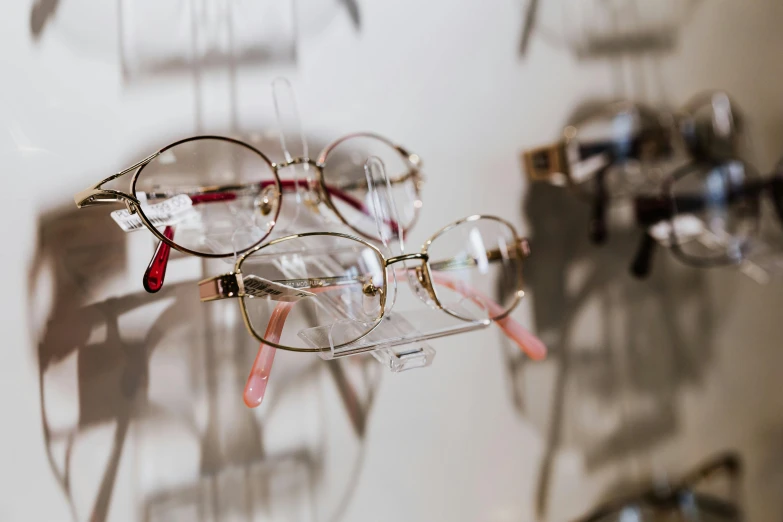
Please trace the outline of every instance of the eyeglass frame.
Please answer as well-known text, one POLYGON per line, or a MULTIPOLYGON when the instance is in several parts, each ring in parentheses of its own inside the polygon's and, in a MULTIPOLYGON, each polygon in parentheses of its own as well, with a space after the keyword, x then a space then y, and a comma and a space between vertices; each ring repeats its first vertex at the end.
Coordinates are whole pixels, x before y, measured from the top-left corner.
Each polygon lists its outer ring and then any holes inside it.
MULTIPOLYGON (((616 165, 618 159, 615 154, 616 143, 612 140, 604 141, 591 141, 581 145, 577 140, 579 122, 566 126, 560 140, 552 144, 526 150, 522 155, 522 160, 530 181, 553 182, 557 175, 564 177, 568 187, 581 197, 588 200, 593 204, 589 226, 589 235, 592 242, 596 244, 604 243, 607 238, 606 214, 611 198, 607 191, 605 176, 608 170, 616 165), (574 181, 570 158, 575 152, 586 161, 603 154, 608 156, 601 165, 597 167, 592 178, 582 184, 574 181), (586 194, 581 186, 588 182, 596 183, 595 194, 586 194)), ((627 158, 638 158, 643 162, 646 158, 672 153, 672 130, 660 121, 659 112, 644 105, 628 101, 620 101, 607 104, 594 114, 584 119, 582 123, 598 116, 630 110, 634 110, 646 118, 648 124, 631 134, 629 143, 632 152, 627 158), (649 125, 652 121, 657 121, 657 125, 649 125)))
MULTIPOLYGON (((472 215, 444 226, 423 243, 420 252, 390 257, 386 257, 379 248, 363 238, 335 232, 312 232, 295 234, 276 239, 245 252, 236 260, 233 272, 204 279, 198 283, 201 302, 207 302, 229 298, 239 298, 242 317, 247 329, 256 340, 274 348, 303 353, 314 353, 325 352, 352 344, 366 337, 380 325, 387 311, 385 309, 388 284, 387 268, 393 264, 406 261, 423 261, 420 266, 405 269, 414 270, 418 281, 427 292, 435 307, 451 316, 464 321, 470 320, 456 314, 442 305, 434 288, 428 249, 434 240, 450 230, 465 223, 486 219, 493 220, 507 226, 513 235, 515 245, 520 261, 517 268, 518 287, 514 293, 514 301, 499 315, 490 319, 497 322, 508 316, 516 307, 524 296, 524 283, 522 271, 522 261, 530 255, 529 239, 520 236, 510 222, 496 216, 484 215, 472 215), (298 348, 285 346, 265 339, 255 331, 249 318, 245 302, 244 284, 242 276, 241 267, 246 259, 262 249, 282 242, 309 236, 325 236, 338 237, 356 241, 372 249, 383 263, 383 286, 381 293, 379 315, 373 327, 357 338, 345 343, 326 348, 298 348)), ((312 282, 329 278, 306 278, 312 282)), ((282 284, 286 281, 274 281, 282 284)))
MULTIPOLYGON (((677 510, 681 507, 679 501, 679 495, 693 490, 699 482, 721 471, 726 472, 730 480, 735 481, 740 478, 742 471, 742 463, 739 455, 733 452, 727 452, 716 457, 686 475, 665 492, 653 487, 634 495, 610 502, 598 507, 585 517, 579 518, 576 522, 599 522, 606 517, 621 511, 624 507, 636 503, 643 503, 647 505, 657 506, 672 504, 677 510)), ((741 510, 733 502, 715 498, 711 495, 701 495, 702 498, 709 498, 713 500, 729 513, 722 513, 726 518, 741 519, 741 510)))
MULTIPOLYGON (((278 171, 287 167, 305 164, 314 168, 316 175, 315 184, 303 179, 301 184, 318 195, 318 202, 324 202, 331 211, 335 213, 342 223, 361 236, 367 236, 346 220, 333 203, 323 176, 323 171, 328 154, 341 143, 349 139, 360 137, 377 139, 388 145, 402 156, 412 168, 400 178, 390 179, 390 183, 401 182, 413 178, 416 201, 421 201, 421 186, 425 180, 420 171, 422 163, 419 156, 378 134, 367 132, 358 132, 341 137, 325 147, 316 160, 305 157, 297 157, 285 162, 275 163, 259 149, 244 141, 226 136, 210 135, 191 136, 172 143, 125 169, 104 179, 75 195, 74 200, 78 208, 103 204, 124 203, 130 214, 138 214, 143 224, 163 243, 183 253, 205 258, 223 258, 249 251, 261 245, 273 230, 282 206, 283 190, 278 171), (257 241, 248 247, 231 253, 217 254, 198 252, 180 245, 168 238, 153 225, 144 213, 141 203, 136 196, 136 183, 144 168, 160 155, 174 147, 185 143, 205 139, 212 139, 231 143, 245 147, 260 156, 270 168, 274 178, 278 203, 272 227, 257 241), (134 172, 130 185, 130 194, 116 190, 103 188, 104 184, 134 172)), ((418 219, 421 205, 414 205, 414 216, 407 228, 411 228, 418 219)))
MULTIPOLYGON (((701 162, 692 162, 682 166, 670 175, 663 183, 661 193, 655 196, 637 196, 634 200, 634 213, 637 224, 645 230, 631 265, 631 273, 638 278, 643 278, 649 275, 657 242, 650 234, 648 228, 662 221, 670 221, 677 213, 676 201, 685 199, 672 195, 674 183, 699 169, 711 169, 728 162, 741 160, 731 159, 724 161, 711 163, 701 162)), ((747 193, 746 198, 752 198, 756 204, 756 219, 760 219, 761 201, 766 193, 770 193, 777 219, 783 227, 783 160, 781 160, 771 174, 741 185, 747 193), (781 194, 776 196, 776 191, 781 194)), ((673 252, 678 259, 687 265, 700 268, 731 266, 741 262, 742 258, 717 257, 710 259, 699 259, 684 252, 676 240, 666 247, 673 252)), ((745 165, 750 166, 747 162, 741 161, 745 165)), ((704 202, 689 202, 699 204, 704 202)))

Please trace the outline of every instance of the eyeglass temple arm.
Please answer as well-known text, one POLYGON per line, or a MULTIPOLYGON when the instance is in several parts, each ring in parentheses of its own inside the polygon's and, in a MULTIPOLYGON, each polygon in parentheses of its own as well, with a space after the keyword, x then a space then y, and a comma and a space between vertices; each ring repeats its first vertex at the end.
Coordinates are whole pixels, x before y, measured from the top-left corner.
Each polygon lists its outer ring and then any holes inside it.
MULTIPOLYGON (((254 362, 243 393, 243 400, 248 407, 255 408, 262 403, 270 375, 276 349, 265 343, 261 343, 254 362)), ((507 316, 496 322, 508 337, 514 340, 531 358, 539 360, 544 358, 546 354, 546 347, 540 340, 511 318, 507 316)), ((277 344, 281 338, 287 316, 297 302, 278 302, 273 311, 263 338, 277 344)), ((476 292, 466 289, 465 285, 457 284, 445 275, 439 274, 438 282, 446 285, 459 292, 464 292, 466 297, 479 301, 483 305, 489 305, 491 314, 498 315, 503 311, 501 306, 486 297, 479 299, 476 292)), ((326 287, 314 289, 320 291, 326 290, 326 287)))
MULTIPOLYGON (((673 490, 678 491, 685 489, 692 489, 700 481, 718 472, 727 471, 733 480, 741 471, 741 462, 737 453, 729 452, 714 459, 693 472, 685 476, 673 490)), ((607 504, 600 506, 590 514, 578 520, 578 522, 596 522, 605 520, 607 516, 620 511, 626 506, 643 501, 649 497, 656 498, 659 494, 657 490, 653 490, 644 493, 615 500, 607 504)), ((710 506, 713 510, 717 508, 723 516, 734 515, 738 512, 737 507, 722 501, 710 506)), ((701 501, 707 500, 702 496, 701 501)), ((699 506, 703 509, 708 506, 699 506)))
POLYGON ((90 206, 115 203, 120 202, 125 202, 131 212, 135 211, 132 207, 139 203, 133 196, 117 190, 103 189, 102 186, 106 183, 123 176, 138 169, 151 161, 161 153, 157 152, 137 163, 123 170, 104 179, 88 188, 77 193, 74 197, 74 201, 79 209, 90 206))
MULTIPOLYGON (((163 241, 159 241, 154 254, 147 268, 143 277, 143 286, 148 293, 156 293, 162 288, 170 255, 171 247, 163 241)), ((174 226, 166 226, 163 233, 166 238, 173 241, 174 235, 174 226)))
POLYGON ((604 244, 607 238, 607 230, 606 219, 608 200, 606 175, 609 165, 597 171, 593 181, 595 184, 595 194, 593 200, 592 213, 589 224, 589 234, 591 241, 595 244, 604 244))
MULTIPOLYGON (((203 203, 213 201, 223 201, 235 199, 237 191, 252 188, 259 186, 257 183, 252 184, 215 186, 203 187, 195 190, 190 193, 186 193, 194 203, 198 202, 203 203)), ((329 195, 340 199, 356 210, 368 216, 372 216, 370 209, 360 200, 348 193, 344 191, 343 186, 325 185, 329 195)), ((280 180, 282 190, 295 188, 301 183, 296 180, 280 180)), ((389 218, 384 221, 395 233, 399 232, 400 228, 399 224, 389 218)), ((163 192, 150 194, 147 196, 154 196, 151 199, 170 197, 168 193, 163 192)), ((265 180, 260 183, 260 187, 262 189, 273 185, 275 181, 269 180, 265 180)))
MULTIPOLYGON (((553 176, 560 174, 570 178, 571 174, 566 148, 567 144, 563 140, 556 143, 528 150, 523 153, 523 161, 529 177, 535 181, 550 181, 553 176)), ((614 159, 618 144, 613 141, 596 141, 598 142, 581 143, 577 144, 577 153, 579 158, 586 159, 601 154, 610 154, 610 166, 614 159)), ((643 136, 638 136, 631 140, 629 149, 625 157, 632 158, 639 158, 643 155, 644 145, 648 140, 643 136)))
MULTIPOLYGON (((413 178, 417 181, 421 181, 422 175, 418 168, 413 168, 403 175, 398 177, 389 179, 389 183, 393 185, 399 184, 413 178)), ((334 186, 342 190, 367 189, 367 183, 364 179, 359 181, 342 183, 334 186)), ((377 179, 373 182, 381 184, 386 182, 385 180, 377 179)))
MULTIPOLYGON (((636 253, 630 268, 631 273, 638 278, 644 278, 648 276, 651 270, 652 260, 657 246, 657 242, 647 229, 659 222, 672 219, 675 212, 685 214, 698 212, 704 209, 709 203, 709 198, 701 195, 679 195, 675 196, 637 196, 634 201, 634 206, 637 224, 645 230, 636 253)), ((750 194, 758 193, 766 187, 769 182, 760 181, 748 184, 742 188, 750 194)), ((729 195, 729 201, 738 198, 736 191, 731 191, 729 195)))
MULTIPOLYGON (((250 371, 243 394, 243 399, 246 405, 250 408, 258 407, 262 403, 271 373, 272 366, 276 352, 276 348, 262 342, 250 371)), ((275 307, 272 313, 263 338, 274 343, 279 343, 287 317, 296 302, 279 302, 275 307)), ((327 288, 313 289, 317 292, 327 288)))
MULTIPOLYGON (((452 258, 452 259, 437 261, 430 261, 430 269, 438 271, 455 270, 475 266, 478 261, 474 258, 452 258)), ((490 262, 506 259, 506 253, 497 247, 486 252, 486 259, 490 262)), ((528 238, 520 238, 517 243, 523 258, 529 257, 531 249, 528 238)))
MULTIPOLYGON (((162 288, 170 256, 171 246, 167 243, 163 241, 159 241, 155 251, 145 272, 143 278, 143 286, 148 293, 156 293, 162 288)), ((215 193, 206 193, 208 194, 192 195, 190 197, 193 205, 207 202, 222 201, 229 199, 233 199, 233 195, 229 194, 215 193)), ((170 225, 165 227, 163 234, 168 240, 173 241, 175 229, 174 225, 170 225)))
MULTIPOLYGON (((222 299, 238 297, 244 294, 244 286, 241 275, 232 273, 206 279, 199 282, 200 294, 200 301, 205 302, 222 299)), ((330 277, 308 278, 277 280, 273 282, 294 288, 301 289, 315 290, 362 283, 371 283, 371 281, 353 276, 332 276, 330 277)), ((452 259, 432 262, 430 265, 433 270, 451 270, 473 266, 477 263, 473 258, 466 259, 452 259)), ((504 253, 499 249, 494 249, 487 252, 487 261, 495 261, 505 259, 504 253)), ((530 246, 527 238, 519 238, 518 245, 523 257, 527 257, 530 253, 530 246)), ((412 254, 387 260, 386 267, 398 260, 411 259, 427 259, 425 254, 412 254)))
MULTIPOLYGON (((547 350, 543 342, 510 316, 507 315, 495 321, 507 337, 514 341, 524 353, 536 361, 545 358, 547 350)), ((503 307, 487 296, 460 281, 456 281, 444 274, 433 274, 434 283, 445 286, 472 300, 481 306, 486 306, 491 316, 500 316, 504 311, 503 307)), ((275 331, 275 335, 279 336, 285 323, 279 323, 280 331, 275 331)), ((286 303, 279 303, 279 307, 286 303)))
MULTIPOLYGON (((170 252, 170 247, 167 243, 160 241, 144 275, 143 286, 149 293, 155 293, 162 288, 170 252)), ((229 192, 223 192, 223 190, 229 191, 244 188, 246 186, 232 187, 211 187, 203 193, 189 194, 193 205, 204 203, 231 200, 237 196, 229 192)), ((369 215, 369 211, 365 205, 351 196, 333 188, 329 192, 344 200, 355 208, 369 215)), ((164 234, 169 240, 173 240, 174 230, 170 225, 164 230, 164 234)), ((391 219, 386 222, 395 233, 399 230, 398 224, 391 219)), ((293 180, 280 181, 283 187, 294 187, 297 182, 293 180)), ((261 182, 261 188, 272 185, 272 181, 261 182)))
MULTIPOLYGON (((265 343, 261 343, 247 379, 245 388, 243 392, 243 399, 247 407, 254 408, 260 406, 263 401, 270 376, 277 349, 265 343)), ((279 302, 273 311, 264 336, 269 342, 278 343, 281 337, 284 323, 295 302, 279 302)))
POLYGON ((700 481, 710 477, 719 472, 727 472, 733 479, 742 473, 742 462, 738 454, 734 452, 728 452, 714 458, 691 473, 685 476, 682 482, 685 485, 695 485, 700 481))

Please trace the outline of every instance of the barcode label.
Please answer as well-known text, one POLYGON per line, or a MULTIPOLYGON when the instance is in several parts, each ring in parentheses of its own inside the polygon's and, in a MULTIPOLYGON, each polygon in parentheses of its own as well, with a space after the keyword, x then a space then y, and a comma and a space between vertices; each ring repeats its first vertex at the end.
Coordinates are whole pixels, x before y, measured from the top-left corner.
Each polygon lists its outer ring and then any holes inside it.
POLYGON ((315 294, 253 275, 248 275, 243 278, 245 296, 256 298, 268 298, 275 301, 293 302, 308 297, 315 297, 315 294))
MULTIPOLYGON (((173 225, 182 221, 192 216, 195 212, 192 207, 192 199, 187 195, 181 194, 156 204, 145 206, 143 210, 146 217, 156 227, 173 225)), ((132 214, 126 209, 111 212, 111 216, 124 232, 131 232, 143 228, 144 224, 138 214, 132 214)))

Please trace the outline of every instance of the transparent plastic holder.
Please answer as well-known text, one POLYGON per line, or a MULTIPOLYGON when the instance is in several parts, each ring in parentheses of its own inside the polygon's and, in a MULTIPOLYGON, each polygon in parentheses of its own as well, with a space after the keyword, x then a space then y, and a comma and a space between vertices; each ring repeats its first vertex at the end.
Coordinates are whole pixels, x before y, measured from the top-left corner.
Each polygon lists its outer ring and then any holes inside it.
MULTIPOLYGON (((481 310, 482 318, 475 313, 469 315, 467 309, 475 305, 466 298, 456 305, 464 311, 464 316, 477 316, 474 321, 460 320, 441 310, 431 308, 429 303, 419 302, 416 310, 397 312, 393 311, 398 288, 398 281, 410 280, 411 270, 406 266, 400 270, 391 270, 389 281, 391 299, 387 306, 387 310, 380 322, 371 332, 355 342, 343 345, 333 342, 347 335, 351 331, 361 331, 356 321, 346 320, 338 321, 327 327, 318 327, 300 331, 298 336, 313 347, 324 346, 327 340, 331 350, 318 353, 323 359, 330 359, 370 352, 392 372, 397 372, 430 365, 436 352, 424 341, 471 331, 488 327, 491 323, 487 309, 481 310), (462 306, 469 301, 471 306, 462 306)), ((380 159, 370 156, 365 165, 365 174, 369 189, 369 202, 373 206, 377 230, 386 254, 401 255, 405 253, 404 232, 388 225, 399 222, 390 182, 380 159)), ((419 287, 414 281, 410 281, 412 292, 417 293, 419 287)))
MULTIPOLYGON (((354 300, 346 299, 339 289, 320 292, 317 306, 319 315, 332 318, 329 324, 300 330, 296 335, 313 349, 329 345, 330 349, 317 353, 327 360, 370 352, 393 373, 430 365, 435 355, 434 349, 425 342, 429 340, 485 328, 491 324, 486 307, 476 305, 476 300, 467 298, 448 307, 453 310, 461 310, 464 317, 475 317, 474 321, 459 319, 418 299, 414 310, 394 311, 399 282, 409 281, 406 273, 410 271, 406 268, 388 269, 387 300, 383 316, 377 325, 347 318, 356 317, 361 304, 354 300), (355 342, 343 343, 341 339, 357 339, 355 342), (369 333, 361 335, 369 329, 369 333)), ((396 214, 389 181, 382 163, 378 158, 370 157, 365 166, 365 174, 369 188, 367 205, 372 205, 380 239, 380 248, 386 258, 404 253, 403 233, 388 224, 395 222, 396 214)), ((271 261, 286 279, 299 279, 308 277, 306 265, 297 261, 298 252, 294 248, 283 254, 266 254, 266 260, 271 261)), ((319 264, 326 269, 330 268, 331 256, 326 252, 319 264)))
POLYGON ((393 312, 384 315, 379 324, 368 334, 355 342, 336 348, 334 340, 366 330, 369 325, 360 321, 342 320, 331 325, 305 329, 299 332, 299 337, 314 347, 329 344, 332 350, 318 353, 324 360, 370 352, 393 373, 419 367, 429 366, 436 353, 425 341, 445 336, 468 332, 487 327, 491 324, 487 310, 483 309, 477 314, 474 302, 466 298, 462 302, 450 305, 451 310, 460 310, 465 316, 472 315, 476 317, 474 321, 459 320, 440 310, 426 307, 422 303, 422 310, 393 312))
MULTIPOLYGON (((337 289, 319 292, 318 313, 328 325, 303 329, 295 334, 313 349, 329 345, 329 349, 317 353, 326 360, 370 352, 391 371, 396 372, 430 365, 436 352, 427 344, 428 340, 485 328, 490 325, 489 313, 468 299, 451 307, 464 309, 463 316, 476 318, 470 321, 456 318, 442 310, 434 309, 418 283, 407 274, 409 268, 400 264, 397 269, 387 269, 387 298, 382 319, 368 334, 350 343, 340 343, 339 339, 357 339, 357 331, 366 332, 368 325, 348 318, 357 318, 360 304, 348 298, 337 289), (410 282, 411 290, 422 299, 414 299, 413 310, 394 310, 398 288, 398 282, 410 282)), ((386 258, 405 254, 404 231, 395 224, 400 222, 391 184, 382 161, 376 157, 369 157, 363 167, 368 190, 364 203, 371 211, 368 218, 373 219, 379 240, 375 243, 386 258)), ((318 182, 315 171, 305 160, 285 168, 286 180, 293 179, 296 190, 291 199, 296 208, 289 211, 289 219, 285 226, 276 225, 273 237, 281 237, 309 230, 333 230, 338 221, 326 219, 331 213, 318 211, 321 203, 312 189, 318 182)), ((309 160, 309 149, 291 84, 283 77, 272 82, 273 98, 280 136, 280 144, 286 164, 297 158, 309 160)), ((265 255, 265 262, 271 262, 285 279, 308 278, 307 266, 294 248, 282 254, 270 254, 261 249, 257 255, 265 255)), ((334 262, 328 251, 316 263, 328 270, 334 262)), ((245 227, 236 234, 245 235, 253 233, 245 227)))

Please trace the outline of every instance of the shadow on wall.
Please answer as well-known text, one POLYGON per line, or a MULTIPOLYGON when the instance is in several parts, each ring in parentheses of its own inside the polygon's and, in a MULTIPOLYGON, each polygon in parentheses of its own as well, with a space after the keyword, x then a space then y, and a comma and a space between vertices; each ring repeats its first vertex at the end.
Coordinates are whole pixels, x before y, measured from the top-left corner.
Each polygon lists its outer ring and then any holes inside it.
POLYGON ((59 0, 35 0, 32 6, 30 16, 30 32, 34 39, 39 39, 46 25, 55 14, 59 5, 59 0))
POLYGON ((526 264, 526 282, 532 293, 536 329, 549 345, 554 374, 548 412, 535 411, 536 405, 526 403, 525 382, 534 377, 535 368, 527 368, 525 359, 509 350, 507 359, 514 402, 521 414, 533 419, 547 435, 537 490, 537 509, 540 517, 546 515, 556 457, 567 448, 579 450, 587 473, 644 453, 677 434, 679 421, 677 396, 685 386, 700 386, 714 356, 710 334, 716 318, 702 272, 664 260, 665 252, 659 254, 653 274, 645 281, 634 280, 629 271, 641 230, 610 228, 608 243, 598 247, 587 240, 590 207, 566 189, 536 182, 529 187, 524 207, 525 218, 531 225, 531 243, 535 253, 526 264))
POLYGON ((235 313, 199 303, 195 281, 170 284, 154 295, 141 291, 137 281, 126 281, 127 241, 103 209, 72 209, 48 212, 39 219, 36 257, 29 273, 29 287, 46 309, 30 309, 40 373, 41 418, 47 459, 70 507, 70 520, 99 522, 113 519, 111 509, 134 512, 144 521, 256 519, 317 520, 339 518, 351 498, 362 464, 366 421, 378 380, 365 365, 376 363, 368 358, 326 363, 310 357, 288 365, 285 357, 278 357, 274 383, 262 411, 247 410, 242 403, 242 389, 257 348, 235 313), (356 447, 349 460, 336 463, 332 455, 337 447, 356 447))
POLYGON ((522 25, 518 48, 518 56, 525 57, 534 36, 539 36, 550 45, 569 51, 579 60, 596 60, 629 57, 666 55, 676 50, 680 30, 692 17, 702 0, 665 0, 653 3, 642 0, 625 0, 605 2, 599 0, 544 2, 537 0, 527 0, 523 5, 522 25))

